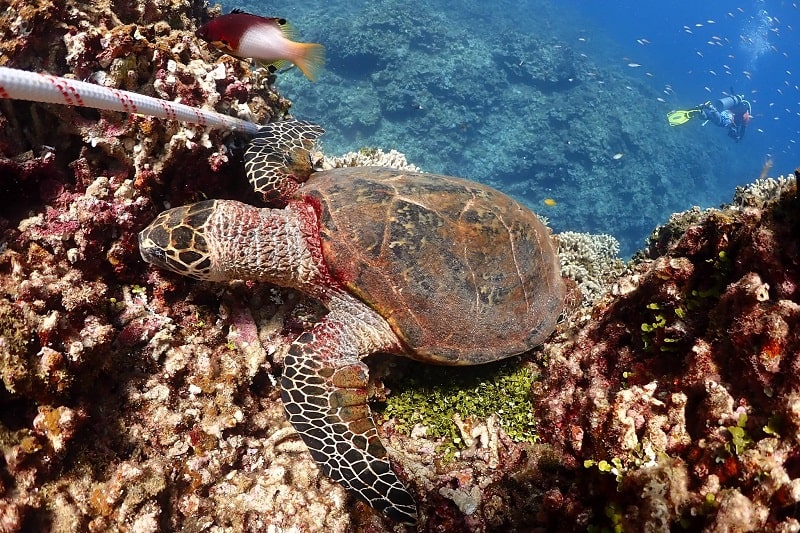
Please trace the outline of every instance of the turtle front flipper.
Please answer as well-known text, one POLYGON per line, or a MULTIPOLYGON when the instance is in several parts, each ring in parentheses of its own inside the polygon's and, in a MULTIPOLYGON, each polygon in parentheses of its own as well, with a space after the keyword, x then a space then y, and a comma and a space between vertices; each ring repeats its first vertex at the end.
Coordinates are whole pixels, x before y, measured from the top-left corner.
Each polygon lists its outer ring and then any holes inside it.
POLYGON ((346 328, 336 321, 323 320, 310 331, 302 334, 291 346, 284 360, 281 395, 288 418, 300 435, 324 473, 373 507, 396 521, 410 523, 416 522, 416 503, 391 468, 386 451, 378 437, 376 427, 366 402, 368 373, 366 365, 353 356, 343 357, 337 350, 346 328))
POLYGON ((324 132, 323 128, 310 122, 294 120, 287 120, 267 124, 261 127, 248 146, 244 155, 245 168, 248 179, 256 192, 261 193, 268 202, 288 199, 295 190, 310 177, 313 167, 310 154, 315 142, 324 132))

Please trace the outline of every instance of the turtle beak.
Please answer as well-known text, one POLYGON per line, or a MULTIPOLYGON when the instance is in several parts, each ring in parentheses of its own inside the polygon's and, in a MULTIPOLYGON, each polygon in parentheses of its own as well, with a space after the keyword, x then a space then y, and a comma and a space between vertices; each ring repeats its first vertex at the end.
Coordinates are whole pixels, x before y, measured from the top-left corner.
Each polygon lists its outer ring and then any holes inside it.
POLYGON ((162 268, 168 268, 165 249, 165 246, 158 244, 153 238, 157 232, 157 228, 151 224, 138 234, 138 241, 140 254, 143 260, 146 262, 162 268))

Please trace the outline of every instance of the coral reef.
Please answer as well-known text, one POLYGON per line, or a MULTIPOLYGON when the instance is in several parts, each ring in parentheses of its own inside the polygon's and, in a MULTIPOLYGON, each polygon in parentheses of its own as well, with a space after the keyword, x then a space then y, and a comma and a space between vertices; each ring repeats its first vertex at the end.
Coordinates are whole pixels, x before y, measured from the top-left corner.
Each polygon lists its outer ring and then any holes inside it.
MULTIPOLYGON (((303 527, 313 522, 341 532, 348 522, 342 489, 322 477, 289 428, 267 371, 273 354, 285 334, 283 316, 296 301, 270 288, 238 288, 239 296, 209 308, 215 289, 189 290, 183 282, 147 273, 139 257, 135 233, 165 207, 199 199, 206 195, 247 197, 239 149, 245 139, 230 134, 142 117, 4 100, 0 123, 0 380, 0 531, 76 531, 205 529, 210 523, 236 530, 303 527)), ((192 36, 195 26, 210 16, 202 2, 147 2, 129 6, 55 0, 38 6, 22 2, 1 3, 2 64, 71 76, 264 122, 285 114, 290 103, 259 82, 245 63, 212 53, 192 36)))
POLYGON ((562 267, 562 275, 576 282, 585 304, 591 304, 609 288, 611 284, 624 271, 624 263, 619 257, 619 243, 613 236, 605 234, 593 235, 587 233, 563 232, 557 235, 559 246, 558 251, 562 267))
POLYGON ((377 148, 364 148, 357 152, 350 152, 340 156, 324 158, 320 167, 325 170, 335 168, 359 166, 377 166, 390 167, 413 172, 419 172, 420 170, 417 166, 408 162, 405 155, 393 149, 387 152, 377 148))
MULTIPOLYGON (((284 417, 276 381, 287 344, 322 312, 317 305, 292 292, 265 285, 198 283, 145 267, 137 252, 136 233, 164 208, 212 196, 258 202, 244 180, 241 151, 245 138, 143 117, 2 100, 0 130, 0 531, 307 531, 402 531, 322 475, 284 417)), ((730 207, 680 212, 653 233, 647 247, 623 271, 610 236, 560 235, 564 266, 586 297, 546 345, 530 354, 470 371, 420 368, 415 362, 377 356, 370 359, 382 439, 420 505, 421 531, 640 530, 798 530, 800 444, 798 242, 800 225, 796 178, 762 180, 738 190, 730 207)), ((286 114, 289 105, 242 62, 213 53, 193 37, 193 29, 211 15, 201 2, 88 3, 54 0, 41 5, 0 0, 0 63, 65 75, 202 106, 262 122, 286 114)), ((527 77, 541 94, 561 92, 565 80, 554 72, 575 60, 567 50, 545 45, 552 59, 524 67, 506 58, 507 76, 527 77)), ((556 168, 569 159, 571 176, 619 190, 610 172, 589 172, 572 145, 558 137, 538 146, 556 168)), ((510 175, 526 173, 507 152, 492 151, 508 118, 487 112, 486 163, 510 175)), ((326 164, 408 164, 400 154, 369 150, 326 164)), ((450 149, 436 128, 422 135, 430 150, 450 149)), ((600 144, 587 132, 585 141, 595 163, 602 158, 600 144)), ((350 47, 351 52, 377 63, 382 52, 350 47)), ((431 88, 408 85, 408 103, 431 88)), ((655 192, 644 188, 642 202, 655 192)))
POLYGON ((617 484, 595 503, 594 525, 618 525, 625 530, 665 530, 679 526, 712 531, 796 530, 798 522, 795 516, 798 440, 797 365, 800 352, 800 299, 797 231, 800 226, 800 201, 795 178, 761 181, 738 191, 731 206, 701 212, 694 210, 673 217, 665 226, 657 229, 631 272, 617 279, 611 292, 597 302, 585 318, 563 332, 563 338, 546 346, 547 374, 533 389, 541 440, 560 449, 589 480, 581 497, 586 505, 602 485, 617 484))

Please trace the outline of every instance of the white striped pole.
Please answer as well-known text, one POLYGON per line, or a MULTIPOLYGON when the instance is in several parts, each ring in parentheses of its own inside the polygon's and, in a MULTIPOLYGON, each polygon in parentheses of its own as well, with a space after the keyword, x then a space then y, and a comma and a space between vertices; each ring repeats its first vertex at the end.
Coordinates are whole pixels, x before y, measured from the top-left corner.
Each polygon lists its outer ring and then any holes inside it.
POLYGON ((164 119, 182 121, 212 128, 222 128, 254 134, 260 129, 258 124, 219 113, 126 91, 42 73, 37 73, 0 66, 0 98, 25 100, 46 103, 53 103, 146 115, 164 119))

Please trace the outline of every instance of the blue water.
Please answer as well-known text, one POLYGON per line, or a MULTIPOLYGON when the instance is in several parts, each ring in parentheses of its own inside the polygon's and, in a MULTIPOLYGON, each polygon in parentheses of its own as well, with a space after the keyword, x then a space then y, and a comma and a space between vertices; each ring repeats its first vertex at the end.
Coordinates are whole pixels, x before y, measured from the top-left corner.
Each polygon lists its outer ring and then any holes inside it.
POLYGON ((573 0, 562 3, 581 10, 582 15, 595 22, 602 32, 611 32, 623 52, 636 62, 642 63, 655 74, 653 81, 657 86, 670 84, 685 101, 702 101, 734 88, 737 94, 744 94, 752 104, 754 117, 747 132, 747 143, 741 148, 748 157, 772 158, 776 171, 789 172, 800 163, 800 12, 796 2, 759 0, 748 2, 713 0, 701 2, 675 1, 642 8, 641 3, 630 0, 609 2, 582 2, 573 0), (639 45, 637 39, 647 38, 652 44, 639 45))
POLYGON ((323 149, 331 155, 370 146, 399 149, 424 170, 466 177, 497 186, 548 218, 553 229, 613 234, 621 243, 624 256, 641 247, 652 229, 673 213, 694 205, 715 206, 731 199, 733 188, 757 178, 768 161, 773 165, 769 175, 789 174, 800 161, 800 62, 800 12, 794 3, 762 0, 749 3, 672 1, 645 6, 632 0, 602 1, 479 1, 318 0, 223 3, 224 13, 235 7, 257 14, 286 18, 297 28, 300 40, 325 44, 328 61, 317 83, 310 82, 296 69, 279 74, 275 87, 294 102, 292 115, 324 125, 323 149), (718 98, 732 89, 752 102, 753 116, 744 139, 735 144, 724 130, 696 119, 678 127, 668 127, 665 113, 718 98), (545 199, 556 200, 556 206, 544 205, 545 199))

